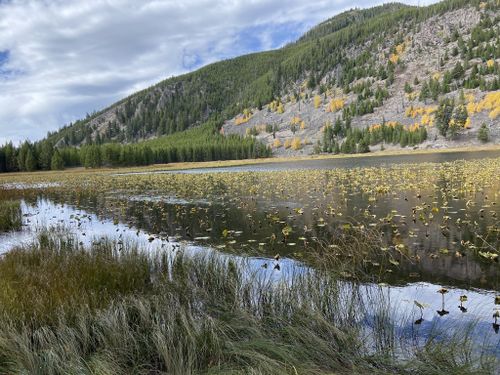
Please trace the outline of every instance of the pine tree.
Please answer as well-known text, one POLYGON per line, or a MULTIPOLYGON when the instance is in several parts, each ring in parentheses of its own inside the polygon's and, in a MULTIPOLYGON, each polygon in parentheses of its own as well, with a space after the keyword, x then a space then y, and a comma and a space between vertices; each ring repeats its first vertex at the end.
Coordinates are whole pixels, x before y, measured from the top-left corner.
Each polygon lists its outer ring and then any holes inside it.
POLYGON ((358 153, 366 153, 370 152, 370 149, 368 145, 363 138, 359 143, 357 149, 358 153))
POLYGON ((30 149, 28 149, 26 155, 24 166, 25 166, 25 170, 31 172, 31 171, 35 171, 37 168, 37 162, 32 150, 30 149))
POLYGON ((47 170, 51 169, 51 161, 53 153, 54 152, 53 147, 51 143, 47 141, 43 142, 42 142, 40 150, 39 159, 39 164, 41 169, 47 170))
POLYGON ((486 124, 483 123, 480 128, 478 134, 477 139, 484 143, 488 142, 489 138, 489 131, 486 125, 486 124))
POLYGON ((452 72, 452 78, 456 80, 460 79, 464 76, 465 72, 463 67, 461 63, 459 62, 457 62, 452 72))
POLYGON ((439 131, 442 136, 446 136, 449 128, 450 122, 452 118, 453 110, 454 106, 452 101, 448 100, 444 100, 439 106, 435 116, 436 122, 436 126, 438 127, 439 131))
POLYGON ((64 169, 64 161, 60 154, 58 150, 56 149, 53 154, 51 162, 51 169, 54 170, 60 170, 64 169))
POLYGON ((422 85, 422 86, 419 98, 420 101, 425 101, 428 97, 429 99, 430 94, 430 90, 427 82, 425 81, 422 85))

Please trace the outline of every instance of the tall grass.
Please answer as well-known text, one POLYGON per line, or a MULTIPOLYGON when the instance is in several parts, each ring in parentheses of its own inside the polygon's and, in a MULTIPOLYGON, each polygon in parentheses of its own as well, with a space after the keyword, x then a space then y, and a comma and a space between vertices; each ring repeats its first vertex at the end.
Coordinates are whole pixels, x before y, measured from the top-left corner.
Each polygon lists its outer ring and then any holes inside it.
POLYGON ((394 333, 386 305, 368 306, 359 287, 353 284, 349 286, 322 272, 301 272, 282 282, 272 282, 261 274, 244 272, 245 264, 208 255, 189 257, 180 254, 172 258, 166 252, 145 253, 132 244, 118 245, 105 239, 84 250, 76 241, 43 233, 35 245, 14 250, 0 259, 0 374, 305 374, 371 373, 376 374, 401 373, 488 373, 492 370, 490 361, 474 362, 473 357, 461 355, 464 345, 450 346, 433 352, 433 342, 427 343, 423 348, 409 349, 404 361, 395 356, 394 333), (368 331, 362 323, 376 310, 380 321, 368 331))
POLYGON ((13 200, 1 201, 0 199, 0 232, 15 230, 20 230, 22 223, 22 214, 20 206, 20 201, 11 201, 13 200))

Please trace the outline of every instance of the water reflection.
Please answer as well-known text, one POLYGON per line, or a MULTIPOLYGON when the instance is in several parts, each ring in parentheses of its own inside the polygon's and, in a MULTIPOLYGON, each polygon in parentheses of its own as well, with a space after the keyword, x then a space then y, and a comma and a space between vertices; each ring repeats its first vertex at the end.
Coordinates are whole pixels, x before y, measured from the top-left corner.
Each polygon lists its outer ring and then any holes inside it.
MULTIPOLYGON (((26 242, 32 241, 39 230, 46 227, 74 234, 83 246, 105 238, 120 242, 133 241, 149 251, 166 251, 174 257, 180 250, 189 256, 203 252, 233 259, 255 277, 257 273, 261 279, 270 282, 289 282, 304 272, 316 272, 298 261, 284 256, 240 256, 233 254, 222 253, 216 247, 198 245, 193 242, 183 242, 177 237, 165 234, 153 234, 138 227, 111 220, 100 215, 66 204, 55 203, 47 199, 40 199, 30 203, 23 202, 24 226, 22 233, 11 234, 0 237, 0 251, 6 251, 20 243, 19 238, 26 242), (15 236, 18 240, 12 241, 15 236)), ((399 324, 397 330, 402 335, 415 335, 416 331, 421 339, 439 331, 444 335, 459 331, 468 327, 473 327, 473 334, 478 340, 490 342, 497 354, 499 349, 497 343, 499 326, 497 320, 500 316, 495 307, 500 301, 494 291, 444 287, 428 282, 416 282, 395 286, 368 283, 360 284, 347 281, 339 281, 346 299, 355 287, 360 292, 367 306, 377 306, 381 298, 385 300, 391 314, 391 319, 399 324), (459 304, 457 309, 449 307, 455 304, 459 304), (492 311, 494 319, 491 323, 492 311)), ((364 319, 368 328, 376 323, 380 318, 375 311, 364 319)), ((144 218, 151 219, 153 210, 143 210, 144 218)), ((130 212, 140 209, 135 205, 130 208, 130 212)), ((165 210, 164 216, 174 215, 165 210)), ((208 214, 212 206, 204 212, 208 214)))
POLYGON ((387 277, 387 281, 399 283, 417 280, 476 287, 497 288, 499 283, 497 262, 482 258, 473 248, 482 246, 484 241, 494 244, 500 242, 496 216, 500 212, 499 205, 490 204, 487 196, 494 196, 496 186, 468 196, 445 197, 439 193, 448 185, 447 181, 439 180, 436 186, 417 195, 395 192, 374 198, 348 188, 344 195, 336 191, 326 192, 317 191, 315 196, 298 193, 279 199, 275 196, 214 199, 210 201, 180 201, 168 196, 150 196, 144 199, 139 196, 118 197, 110 195, 106 203, 89 202, 87 206, 120 206, 119 219, 149 232, 173 234, 187 240, 197 239, 226 251, 269 256, 277 253, 301 259, 314 250, 317 243, 332 238, 343 224, 354 221, 366 226, 378 225, 381 229, 384 242, 389 246, 401 248, 404 253, 397 259, 399 266, 387 277), (289 228, 286 236, 282 233, 285 228, 289 228))

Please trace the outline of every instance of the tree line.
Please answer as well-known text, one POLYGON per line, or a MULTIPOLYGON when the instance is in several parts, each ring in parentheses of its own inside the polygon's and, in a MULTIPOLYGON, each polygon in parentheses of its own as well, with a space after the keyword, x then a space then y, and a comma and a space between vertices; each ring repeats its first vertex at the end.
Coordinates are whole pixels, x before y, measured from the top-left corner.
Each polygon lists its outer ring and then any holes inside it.
POLYGON ((334 125, 328 124, 324 127, 322 141, 315 145, 315 153, 332 153, 337 154, 341 153, 348 154, 370 152, 370 145, 376 145, 381 143, 392 144, 399 144, 401 147, 414 146, 423 142, 427 139, 427 131, 425 127, 421 126, 417 128, 408 128, 399 123, 384 123, 362 129, 355 129, 351 128, 349 119, 344 122, 338 117, 334 125))
POLYGON ((271 150, 253 137, 243 137, 235 135, 225 136, 219 133, 218 126, 214 123, 208 123, 203 126, 170 136, 163 137, 150 141, 133 144, 106 143, 102 144, 90 144, 79 147, 57 147, 49 140, 32 143, 27 141, 16 147, 11 142, 0 147, 0 172, 32 171, 41 170, 59 170, 69 167, 75 167, 98 168, 104 166, 114 167, 139 166, 160 163, 243 159, 271 156, 271 150))

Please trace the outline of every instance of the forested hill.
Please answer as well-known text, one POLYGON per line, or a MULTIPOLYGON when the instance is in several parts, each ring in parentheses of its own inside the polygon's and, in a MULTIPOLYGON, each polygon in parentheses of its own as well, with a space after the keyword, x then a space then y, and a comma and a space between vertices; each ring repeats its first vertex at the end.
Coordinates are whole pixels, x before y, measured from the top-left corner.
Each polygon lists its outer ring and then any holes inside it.
POLYGON ((0 171, 13 170, 47 169, 68 166, 130 165, 177 161, 227 159, 320 152, 360 152, 393 147, 444 147, 451 143, 468 144, 500 140, 499 118, 500 98, 500 3, 496 0, 446 0, 430 6, 416 7, 394 3, 372 8, 347 11, 319 24, 293 43, 277 50, 247 55, 211 64, 191 73, 167 79, 63 128, 36 144, 25 143, 19 149, 8 145, 0 149, 0 171))
MULTIPOLYGON (((251 105, 222 126, 224 134, 249 136, 271 147, 275 156, 318 153, 347 153, 366 152, 391 148, 436 148, 479 145, 488 142, 500 144, 500 1, 445 1, 425 8, 406 7, 396 4, 361 12, 355 11, 345 13, 321 24, 298 41, 311 42, 309 63, 300 76, 293 76, 272 101, 260 108, 251 105)), ((286 60, 280 67, 288 65, 286 60)))
POLYGON ((448 0, 438 4, 422 8, 412 7, 394 3, 368 9, 348 11, 322 23, 308 32, 296 42, 274 51, 252 54, 212 64, 191 73, 165 80, 152 87, 137 93, 85 119, 72 124, 49 136, 50 140, 59 145, 80 145, 85 143, 110 141, 131 142, 181 131, 200 124, 217 115, 224 119, 231 118, 247 108, 260 108, 294 89, 297 83, 307 79, 312 87, 334 70, 344 86, 366 74, 364 66, 357 70, 356 66, 365 65, 369 50, 353 56, 352 49, 361 49, 369 46, 371 50, 393 35, 401 23, 408 27, 415 27, 425 19, 474 4, 479 7, 480 1, 448 0))

